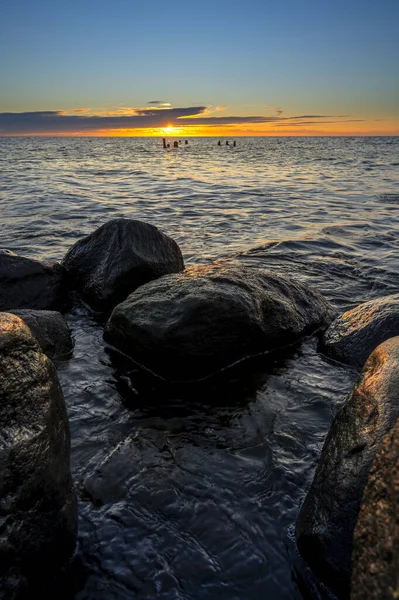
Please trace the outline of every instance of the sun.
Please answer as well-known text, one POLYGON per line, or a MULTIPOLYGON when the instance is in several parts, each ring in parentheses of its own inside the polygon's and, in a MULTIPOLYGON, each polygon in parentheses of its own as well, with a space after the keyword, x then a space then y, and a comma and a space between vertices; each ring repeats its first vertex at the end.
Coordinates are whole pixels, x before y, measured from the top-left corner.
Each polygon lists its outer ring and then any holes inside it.
POLYGON ((162 128, 162 130, 163 134, 171 136, 169 135, 172 135, 177 134, 180 130, 180 128, 175 127, 171 125, 167 125, 166 127, 162 128))

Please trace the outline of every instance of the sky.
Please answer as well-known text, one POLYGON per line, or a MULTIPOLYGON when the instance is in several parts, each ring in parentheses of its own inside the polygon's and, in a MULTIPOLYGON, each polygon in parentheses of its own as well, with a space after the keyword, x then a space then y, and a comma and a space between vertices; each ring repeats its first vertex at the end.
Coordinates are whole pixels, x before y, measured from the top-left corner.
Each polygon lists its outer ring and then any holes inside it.
POLYGON ((204 0, 200 2, 175 0, 68 0, 1 0, 0 37, 0 135, 155 135, 159 136, 206 135, 224 136, 261 135, 399 135, 399 0, 285 0, 281 2, 266 0, 204 0))

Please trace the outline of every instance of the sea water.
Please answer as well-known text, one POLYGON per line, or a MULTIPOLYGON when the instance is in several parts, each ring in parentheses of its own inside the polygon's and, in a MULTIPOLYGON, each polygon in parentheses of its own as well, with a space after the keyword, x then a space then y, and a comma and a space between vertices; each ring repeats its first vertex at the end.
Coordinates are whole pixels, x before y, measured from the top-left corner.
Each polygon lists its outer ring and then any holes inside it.
MULTIPOLYGON (((315 337, 307 339, 284 356, 262 357, 200 385, 167 386, 117 358, 104 345, 101 326, 85 306, 77 306, 66 317, 75 342, 73 357, 57 366, 67 405, 72 437, 71 465, 79 502, 79 539, 76 555, 50 596, 70 600, 178 600, 239 600, 321 598, 321 585, 297 554, 294 535, 295 518, 308 487, 330 422, 357 379, 354 371, 319 354, 315 337)), ((32 258, 60 261, 71 244, 111 218, 137 218, 156 225, 179 243, 187 265, 215 260, 254 267, 266 267, 301 279, 323 291, 339 313, 363 301, 399 291, 399 138, 238 138, 236 148, 214 138, 191 138, 176 149, 163 150, 161 139, 128 138, 0 138, 0 246, 32 258)))

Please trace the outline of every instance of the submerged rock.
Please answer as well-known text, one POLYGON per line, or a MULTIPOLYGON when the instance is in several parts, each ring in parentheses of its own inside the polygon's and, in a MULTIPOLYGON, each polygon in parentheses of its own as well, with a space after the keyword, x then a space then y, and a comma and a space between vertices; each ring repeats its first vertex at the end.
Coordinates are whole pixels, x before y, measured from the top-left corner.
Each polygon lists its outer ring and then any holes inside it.
POLYGON ((38 309, 62 309, 66 303, 66 298, 64 284, 64 269, 57 263, 46 263, 19 256, 9 251, 1 251, 0 256, 0 310, 25 308, 38 309))
POLYGON ((313 482, 301 509, 296 527, 297 540, 300 553, 319 576, 342 598, 349 596, 353 534, 370 468, 383 439, 394 425, 399 415, 399 336, 382 343, 370 356, 352 393, 334 419, 324 445, 313 482))
POLYGON ((325 333, 322 343, 322 350, 332 358, 359 368, 363 366, 367 358, 376 347, 386 340, 399 334, 399 294, 396 294, 366 302, 344 313, 333 322, 325 333))
POLYGON ((385 437, 372 465, 364 493, 354 536, 352 561, 351 600, 362 600, 366 598, 370 600, 393 600, 399 598, 399 420, 385 437))
POLYGON ((71 352, 73 345, 70 331, 63 317, 59 312, 54 311, 36 310, 23 309, 19 310, 12 310, 8 311, 15 315, 19 316, 29 327, 44 353, 51 359, 65 357, 71 352))
POLYGON ((0 313, 0 521, 1 525, 0 546, 0 599, 18 598, 25 594, 40 591, 54 576, 57 571, 70 557, 75 547, 77 531, 77 507, 69 466, 70 440, 68 420, 63 396, 53 364, 41 351, 26 324, 14 314, 0 313))
POLYGON ((297 341, 303 336, 321 326, 326 326, 332 317, 332 308, 322 296, 302 283, 261 270, 208 265, 188 268, 183 273, 164 277, 141 287, 115 308, 106 326, 105 339, 146 367, 165 378, 175 380, 186 380, 203 378, 248 356, 281 348, 297 341))
POLYGON ((101 226, 91 234, 77 242, 66 254, 63 264, 67 271, 71 286, 78 291, 86 302, 95 309, 102 311, 110 310, 141 285, 166 274, 179 272, 185 268, 181 252, 177 243, 154 226, 140 221, 127 219, 114 219, 101 226))

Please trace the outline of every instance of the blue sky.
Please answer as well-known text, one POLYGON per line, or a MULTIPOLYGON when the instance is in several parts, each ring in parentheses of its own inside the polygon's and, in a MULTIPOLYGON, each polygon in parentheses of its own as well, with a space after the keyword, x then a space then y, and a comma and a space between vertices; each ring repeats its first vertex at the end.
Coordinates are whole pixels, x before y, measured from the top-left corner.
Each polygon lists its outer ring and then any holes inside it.
POLYGON ((286 114, 344 114, 363 119, 399 120, 399 0, 295 1, 204 1, 200 3, 176 1, 129 2, 124 0, 68 2, 34 0, 2 1, 0 27, 0 112, 63 110, 85 107, 95 110, 146 106, 149 100, 161 98, 177 107, 227 105, 224 114, 245 115, 266 115, 281 107, 286 114))

